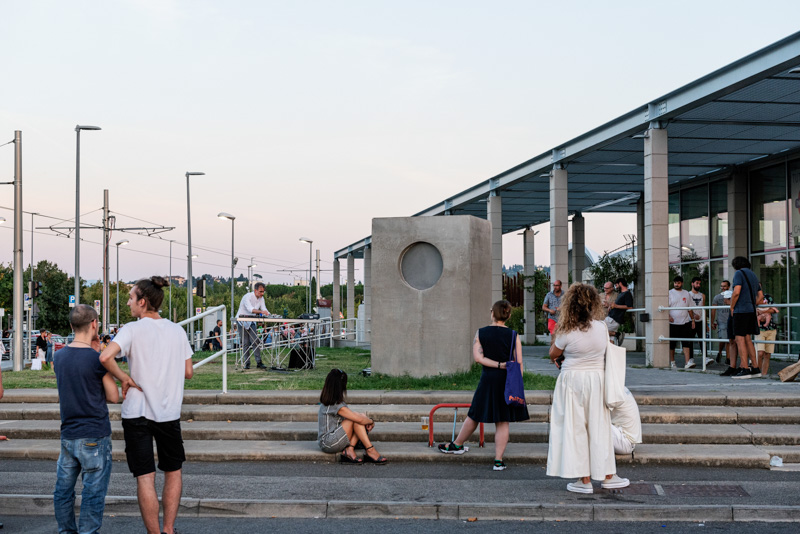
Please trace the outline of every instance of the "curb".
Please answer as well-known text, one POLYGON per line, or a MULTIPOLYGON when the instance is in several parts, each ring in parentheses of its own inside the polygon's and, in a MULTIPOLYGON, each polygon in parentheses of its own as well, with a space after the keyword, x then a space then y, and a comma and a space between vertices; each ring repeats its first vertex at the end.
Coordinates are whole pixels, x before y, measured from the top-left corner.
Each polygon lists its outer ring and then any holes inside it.
MULTIPOLYGON (((604 521, 627 522, 657 521, 670 522, 700 521, 727 522, 800 522, 800 506, 683 505, 588 504, 569 505, 554 503, 473 503, 309 500, 303 501, 279 500, 243 500, 182 498, 178 517, 314 518, 318 519, 369 518, 476 520, 543 521, 604 521)), ((0 495, 0 507, 5 515, 35 516, 53 514, 52 495, 0 495)), ((139 516, 139 511, 136 497, 106 496, 105 516, 139 516)), ((76 498, 76 514, 80 506, 80 497, 76 498)))

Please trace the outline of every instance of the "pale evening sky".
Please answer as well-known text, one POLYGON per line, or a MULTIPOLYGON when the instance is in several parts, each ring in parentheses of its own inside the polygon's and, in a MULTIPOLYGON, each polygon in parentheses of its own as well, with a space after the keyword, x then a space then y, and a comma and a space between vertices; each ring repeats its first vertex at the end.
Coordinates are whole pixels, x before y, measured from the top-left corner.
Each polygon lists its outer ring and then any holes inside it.
MULTIPOLYGON (((292 282, 285 269, 307 269, 308 245, 297 240, 303 235, 313 239, 329 271, 334 251, 370 234, 371 218, 410 215, 796 31, 800 5, 796 2, 649 2, 303 1, 48 1, 4 2, 0 8, 1 83, 0 88, 0 144, 12 139, 14 130, 23 131, 24 209, 57 218, 35 217, 36 227, 74 218, 76 124, 99 125, 103 131, 81 133, 81 198, 82 224, 99 225, 103 191, 108 188, 118 227, 161 225, 176 227, 159 240, 115 231, 110 242, 130 239, 130 246, 120 249, 120 277, 129 280, 169 271, 169 239, 173 239, 173 274, 186 275, 186 171, 203 171, 207 175, 192 178, 192 238, 198 255, 193 273, 230 274, 230 223, 215 216, 222 211, 236 215, 237 274, 245 272, 252 256, 267 282, 292 282)), ((634 216, 587 215, 587 245, 599 252, 619 247, 634 227, 634 216)), ((74 241, 38 229, 34 235, 34 262, 45 258, 74 273, 74 241)), ((0 262, 12 261, 13 187, 0 186, 0 262)), ((101 231, 82 230, 81 276, 91 280, 101 278, 101 231)), ((504 264, 522 263, 522 242, 515 232, 504 237, 504 264)), ((0 146, 0 182, 13 180, 13 145, 0 146)), ((541 225, 536 247, 537 264, 549 263, 548 225, 541 225)), ((30 215, 24 216, 25 266, 30 260, 30 215)))

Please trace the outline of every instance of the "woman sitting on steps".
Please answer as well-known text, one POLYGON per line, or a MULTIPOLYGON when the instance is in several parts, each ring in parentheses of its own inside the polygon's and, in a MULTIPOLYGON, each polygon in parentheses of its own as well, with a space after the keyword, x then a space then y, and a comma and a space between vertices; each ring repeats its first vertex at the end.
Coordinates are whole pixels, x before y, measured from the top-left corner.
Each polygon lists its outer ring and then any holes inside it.
POLYGON ((374 427, 374 421, 365 414, 356 413, 349 408, 344 400, 346 394, 347 374, 339 369, 332 369, 327 376, 320 397, 318 443, 322 451, 328 453, 336 453, 343 452, 339 458, 342 463, 360 464, 365 463, 385 464, 387 460, 379 454, 369 440, 368 434, 374 427), (360 440, 365 448, 365 453, 363 460, 356 456, 354 447, 360 440))

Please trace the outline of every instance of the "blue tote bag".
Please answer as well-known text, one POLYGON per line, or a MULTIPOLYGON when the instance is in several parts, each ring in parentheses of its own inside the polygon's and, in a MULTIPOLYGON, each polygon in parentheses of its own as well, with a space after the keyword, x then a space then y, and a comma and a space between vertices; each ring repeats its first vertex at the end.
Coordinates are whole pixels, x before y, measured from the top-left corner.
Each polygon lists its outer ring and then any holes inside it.
POLYGON ((526 406, 523 380, 520 366, 516 361, 514 354, 516 346, 516 339, 517 333, 512 330, 512 339, 510 356, 506 366, 507 374, 505 386, 505 398, 507 405, 514 406, 526 406))

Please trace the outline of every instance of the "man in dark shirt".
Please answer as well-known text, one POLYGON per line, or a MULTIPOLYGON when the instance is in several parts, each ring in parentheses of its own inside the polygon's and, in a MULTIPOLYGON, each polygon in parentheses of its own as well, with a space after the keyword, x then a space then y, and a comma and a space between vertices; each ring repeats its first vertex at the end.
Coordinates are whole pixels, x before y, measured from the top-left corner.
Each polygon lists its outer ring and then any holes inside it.
POLYGON ((730 306, 737 349, 740 356, 740 370, 731 377, 737 379, 743 379, 761 376, 759 364, 751 335, 759 335, 759 330, 756 311, 757 303, 763 302, 763 294, 761 285, 755 273, 750 269, 751 265, 747 258, 740 256, 733 259, 731 265, 736 271, 733 278, 733 292, 730 306), (748 367, 748 358, 752 364, 748 367))
POLYGON ((624 332, 619 331, 620 325, 624 322, 626 310, 633 308, 633 298, 628 288, 627 282, 622 278, 618 278, 615 282, 619 293, 614 303, 610 305, 606 322, 610 334, 614 336, 617 341, 617 345, 621 345, 624 340, 624 332))
POLYGON ((221 337, 221 332, 222 320, 218 320, 216 325, 212 332, 212 342, 213 350, 218 351, 222 349, 221 337))
POLYGON ((57 352, 54 357, 61 416, 61 449, 57 465, 57 478, 54 494, 55 515, 60 532, 98 532, 101 526, 112 463, 111 432, 107 402, 118 402, 119 394, 115 381, 99 361, 98 315, 94 309, 87 305, 79 305, 70 310, 69 319, 75 335, 73 342, 57 352), (83 486, 79 530, 76 526, 74 510, 75 496, 74 488, 78 475, 82 475, 83 486))

